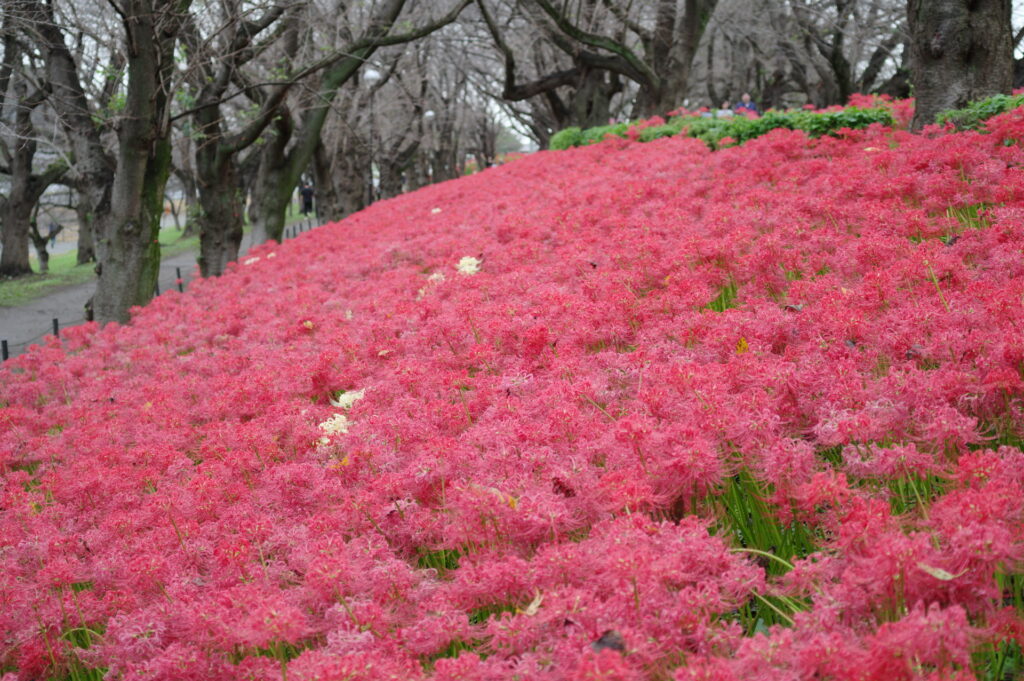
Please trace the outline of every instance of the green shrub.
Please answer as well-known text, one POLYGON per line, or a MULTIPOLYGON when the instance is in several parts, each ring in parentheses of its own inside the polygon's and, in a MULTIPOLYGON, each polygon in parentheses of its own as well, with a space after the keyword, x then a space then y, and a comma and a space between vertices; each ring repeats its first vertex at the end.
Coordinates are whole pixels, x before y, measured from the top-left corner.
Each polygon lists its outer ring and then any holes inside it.
MULTIPOLYGON (((664 124, 638 129, 637 136, 640 142, 681 134, 701 140, 712 149, 717 149, 724 138, 730 138, 733 144, 740 144, 778 128, 802 130, 812 137, 817 137, 846 128, 854 129, 863 128, 874 123, 893 126, 894 122, 890 111, 880 108, 868 109, 849 108, 839 111, 829 112, 791 111, 786 112, 770 111, 760 118, 751 119, 741 115, 725 118, 690 116, 674 117, 664 124)), ((581 130, 575 127, 566 129, 552 136, 550 149, 564 149, 574 146, 582 146, 602 141, 609 134, 624 138, 628 137, 632 124, 622 123, 581 130)))
POLYGON ((671 118, 666 124, 646 128, 640 131, 639 140, 645 142, 660 138, 673 136, 680 133, 686 120, 682 117, 671 118))
POLYGON ((553 150, 562 150, 583 144, 583 140, 581 128, 577 127, 570 127, 557 132, 552 136, 548 147, 553 150))
POLYGON ((580 146, 597 143, 602 141, 609 135, 624 137, 629 126, 628 122, 593 127, 582 131, 580 146))
POLYGON ((989 118, 1024 105, 1024 94, 1014 95, 997 94, 991 97, 971 103, 961 109, 948 110, 940 113, 935 120, 940 124, 951 123, 959 130, 976 130, 984 127, 984 124, 989 118))

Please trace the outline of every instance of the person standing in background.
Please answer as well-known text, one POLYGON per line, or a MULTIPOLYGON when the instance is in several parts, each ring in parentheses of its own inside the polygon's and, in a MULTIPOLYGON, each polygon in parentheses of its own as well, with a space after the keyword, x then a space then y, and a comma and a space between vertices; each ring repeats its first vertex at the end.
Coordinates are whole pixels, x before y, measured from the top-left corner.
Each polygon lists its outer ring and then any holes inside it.
POLYGON ((51 221, 48 226, 48 232, 47 237, 49 240, 49 244, 51 249, 55 247, 58 234, 63 230, 63 226, 55 222, 51 221))
POLYGON ((737 105, 735 109, 736 113, 742 113, 757 116, 759 113, 757 106, 752 100, 749 93, 743 93, 741 100, 737 105))
POLYGON ((300 188, 300 194, 302 202, 302 209, 301 211, 303 215, 310 215, 313 211, 314 188, 307 183, 303 182, 300 188))

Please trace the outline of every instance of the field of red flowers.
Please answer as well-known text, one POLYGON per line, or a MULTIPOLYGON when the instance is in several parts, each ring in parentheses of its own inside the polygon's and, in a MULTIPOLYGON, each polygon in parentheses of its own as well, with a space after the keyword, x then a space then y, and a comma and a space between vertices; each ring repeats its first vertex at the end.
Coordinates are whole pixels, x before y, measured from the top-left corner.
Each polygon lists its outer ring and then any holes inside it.
POLYGON ((782 129, 740 146, 711 153, 699 140, 676 137, 643 144, 621 140, 560 152, 542 152, 455 182, 429 187, 286 242, 259 247, 222 278, 161 296, 126 327, 83 325, 0 367, 0 679, 363 681, 367 680, 866 680, 1018 678, 1024 637, 1024 148, 1024 109, 993 119, 989 133, 910 133, 876 127, 816 140, 782 129))

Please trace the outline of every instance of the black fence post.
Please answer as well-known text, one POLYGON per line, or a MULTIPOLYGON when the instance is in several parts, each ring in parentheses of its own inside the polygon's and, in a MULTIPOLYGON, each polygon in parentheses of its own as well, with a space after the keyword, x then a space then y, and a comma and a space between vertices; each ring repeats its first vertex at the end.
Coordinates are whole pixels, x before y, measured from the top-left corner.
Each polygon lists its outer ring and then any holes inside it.
POLYGON ((159 296, 161 292, 160 291, 159 281, 157 280, 155 283, 155 296, 159 296))
POLYGON ((58 318, 53 318, 52 321, 53 329, 53 333, 55 337, 59 337, 59 323, 58 318))
POLYGON ((5 338, 4 340, 0 341, 0 355, 2 355, 2 361, 5 361, 9 359, 9 351, 8 342, 5 338))
POLYGON ((176 266, 176 274, 177 284, 179 292, 183 292, 184 288, 184 283, 182 277, 181 268, 176 266))

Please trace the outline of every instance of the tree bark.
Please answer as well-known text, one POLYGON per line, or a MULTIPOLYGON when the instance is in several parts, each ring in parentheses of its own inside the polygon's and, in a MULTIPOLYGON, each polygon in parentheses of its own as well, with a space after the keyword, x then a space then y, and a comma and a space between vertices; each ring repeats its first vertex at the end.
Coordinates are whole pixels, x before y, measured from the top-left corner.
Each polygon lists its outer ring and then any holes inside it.
POLYGON ((971 101, 1010 91, 1012 84, 1013 60, 1010 0, 908 0, 908 20, 910 32, 910 69, 916 103, 912 129, 917 130, 932 122, 941 111, 964 106, 971 101))
POLYGON ((178 0, 172 7, 158 0, 129 0, 123 6, 128 46, 126 103, 118 137, 118 160, 112 188, 110 210, 98 216, 98 284, 92 307, 96 320, 128 322, 131 307, 147 303, 154 296, 160 261, 159 232, 164 193, 172 162, 172 151, 168 116, 170 85, 174 69, 173 51, 183 12, 187 10, 191 0, 178 0))
POLYGON ((14 199, 16 181, 12 181, 12 196, 2 200, 0 207, 2 211, 2 238, 3 250, 0 259, 0 278, 12 278, 28 275, 33 273, 29 260, 29 223, 32 207, 14 199))
POLYGON ((315 184, 318 203, 318 215, 323 222, 337 221, 367 207, 368 189, 365 156, 346 153, 342 150, 337 150, 330 165, 317 164, 315 184))
POLYGON ((584 128, 607 124, 610 117, 612 96, 622 87, 616 87, 617 81, 607 79, 608 73, 600 70, 582 69, 580 81, 572 99, 573 123, 584 128))
MULTIPOLYGON (((25 75, 15 71, 15 65, 21 62, 21 50, 13 25, 15 19, 13 12, 5 14, 3 28, 5 62, 0 68, 0 111, 10 105, 15 111, 13 126, 13 151, 3 144, 3 159, 10 164, 1 170, 11 178, 8 196, 0 196, 0 242, 3 246, 0 262, 0 277, 15 277, 32 274, 28 250, 32 214, 44 191, 64 175, 66 168, 62 163, 52 165, 40 175, 33 174, 33 164, 37 148, 34 128, 31 118, 33 110, 44 102, 48 94, 46 88, 40 88, 29 94, 25 75)), ((45 266, 47 260, 41 256, 41 265, 45 266)))
POLYGON ((249 215, 252 226, 252 243, 259 244, 271 239, 280 241, 283 233, 287 208, 301 175, 301 169, 293 178, 290 171, 285 150, 292 137, 293 127, 289 116, 283 115, 273 123, 268 133, 268 139, 261 152, 259 169, 252 187, 251 204, 249 215))
POLYGON ((646 115, 663 115, 680 105, 688 87, 693 61, 705 29, 718 0, 685 0, 682 16, 677 15, 676 0, 659 0, 656 17, 656 24, 651 45, 652 55, 651 62, 660 77, 659 89, 649 91, 641 103, 646 115))
POLYGON ((232 158, 203 159, 197 154, 197 173, 200 179, 199 210, 196 221, 199 230, 200 244, 199 266, 201 275, 205 277, 222 275, 228 263, 237 260, 243 235, 243 201, 238 182, 235 165, 232 158))
POLYGON ((49 237, 40 233, 36 219, 30 219, 29 226, 29 236, 37 253, 40 274, 48 274, 49 254, 47 247, 49 241, 49 237))
MULTIPOLYGON (((20 96, 15 119, 14 149, 11 154, 10 181, 10 191, 6 198, 0 196, 0 218, 2 222, 0 237, 3 247, 0 257, 0 277, 16 277, 32 274, 29 258, 29 249, 32 213, 46 189, 60 179, 67 170, 63 164, 52 165, 41 174, 33 174, 32 170, 37 146, 34 138, 35 132, 31 122, 31 111, 43 100, 35 96, 28 98, 20 96)), ((23 91, 23 87, 16 87, 16 91, 23 91)))
MULTIPOLYGON (((197 110, 194 117, 197 128, 205 139, 197 145, 195 153, 195 187, 198 191, 198 209, 195 219, 200 239, 200 253, 198 261, 201 275, 205 277, 222 275, 228 263, 237 259, 243 235, 244 200, 239 185, 236 160, 236 150, 223 143, 223 121, 219 105, 211 105, 197 110)), ((217 92, 212 95, 219 98, 221 93, 217 92)))
POLYGON ((346 162, 341 165, 339 176, 341 183, 339 197, 339 206, 340 212, 335 216, 336 220, 364 209, 367 205, 368 187, 366 174, 360 166, 354 163, 346 162))
POLYGON ((10 195, 6 199, 0 197, 2 213, 2 239, 3 249, 0 258, 0 277, 12 278, 32 274, 29 258, 29 238, 31 214, 34 204, 26 200, 26 178, 20 178, 16 175, 12 174, 10 195))
POLYGON ((419 140, 412 140, 406 147, 397 149, 386 155, 382 154, 382 160, 380 168, 380 198, 391 198, 402 193, 405 187, 405 173, 410 170, 420 145, 419 140))
POLYGON ((78 199, 75 204, 75 208, 78 225, 78 232, 76 264, 81 265, 96 261, 94 212, 83 194, 78 193, 78 199))
MULTIPOLYGON (((314 185, 316 194, 316 205, 319 218, 326 222, 335 221, 340 219, 352 211, 346 206, 342 195, 348 185, 349 177, 341 177, 332 160, 344 161, 349 157, 349 153, 340 149, 336 151, 337 155, 332 157, 322 140, 318 145, 313 160, 314 185)), ((359 187, 364 198, 366 189, 360 180, 359 187)), ((356 210, 363 208, 362 201, 356 210)), ((360 173, 357 177, 362 178, 360 173)))
POLYGON ((197 218, 201 209, 198 196, 198 184, 195 172, 190 168, 184 169, 176 168, 172 171, 182 184, 182 203, 180 208, 184 217, 184 227, 182 231, 182 238, 192 237, 199 233, 200 228, 197 218))

